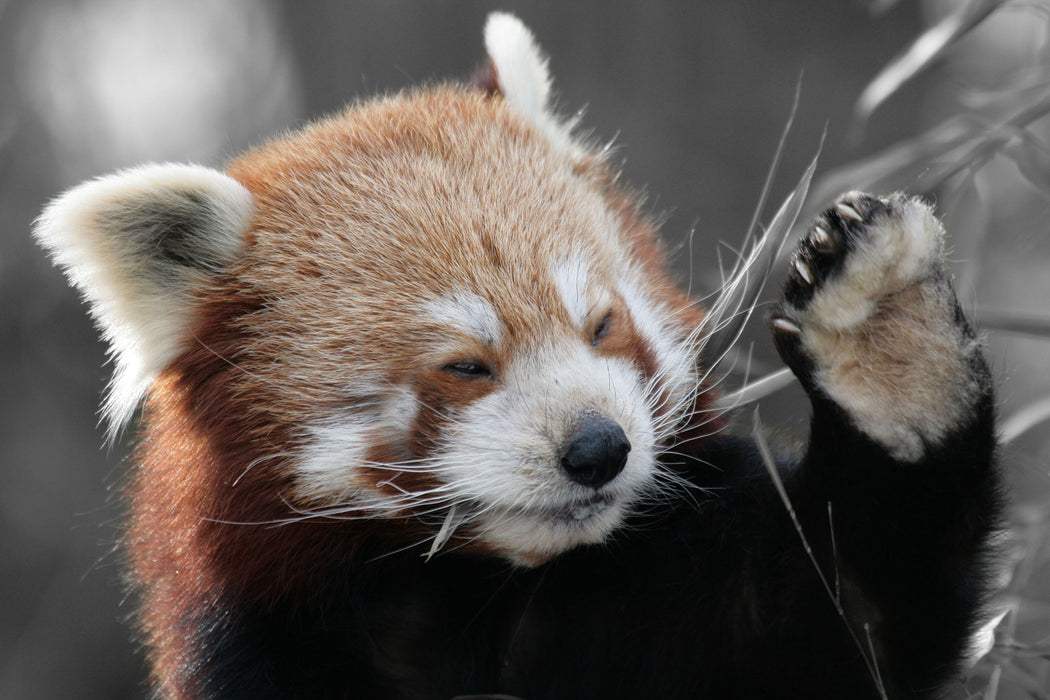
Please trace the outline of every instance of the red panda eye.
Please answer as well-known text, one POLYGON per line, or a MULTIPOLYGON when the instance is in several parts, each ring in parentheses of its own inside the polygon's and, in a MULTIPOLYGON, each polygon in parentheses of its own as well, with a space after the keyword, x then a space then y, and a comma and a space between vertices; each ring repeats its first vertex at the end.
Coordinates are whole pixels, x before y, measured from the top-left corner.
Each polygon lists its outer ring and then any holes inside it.
POLYGON ((608 333, 612 324, 612 313, 610 310, 595 326, 592 334, 591 343, 592 345, 596 346, 602 338, 606 336, 608 333))
POLYGON ((463 360, 446 364, 442 369, 447 373, 470 379, 491 377, 493 373, 487 364, 479 360, 463 360))

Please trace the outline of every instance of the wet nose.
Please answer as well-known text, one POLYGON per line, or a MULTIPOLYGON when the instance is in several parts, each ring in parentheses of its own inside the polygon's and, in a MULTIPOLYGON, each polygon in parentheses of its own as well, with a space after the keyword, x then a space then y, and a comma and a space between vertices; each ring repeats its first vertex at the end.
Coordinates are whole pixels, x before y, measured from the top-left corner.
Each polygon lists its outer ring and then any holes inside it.
POLYGON ((571 480, 582 485, 598 488, 615 478, 624 468, 631 445, 622 428, 615 422, 601 415, 588 415, 581 423, 576 431, 569 439, 561 457, 561 466, 571 480))

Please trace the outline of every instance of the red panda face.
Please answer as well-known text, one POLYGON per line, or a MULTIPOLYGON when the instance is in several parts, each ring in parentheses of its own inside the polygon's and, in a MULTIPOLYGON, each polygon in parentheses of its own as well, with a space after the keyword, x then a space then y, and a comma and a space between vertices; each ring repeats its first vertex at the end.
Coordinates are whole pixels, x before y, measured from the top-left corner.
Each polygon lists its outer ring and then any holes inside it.
MULTIPOLYGON (((547 64, 524 27, 510 16, 495 14, 485 29, 492 72, 486 88, 437 87, 369 102, 252 151, 219 172, 196 165, 151 165, 86 183, 53 202, 38 223, 37 236, 87 299, 114 356, 116 372, 105 408, 114 435, 147 396, 131 529, 156 538, 134 546, 139 568, 182 569, 189 564, 170 552, 207 551, 200 568, 238 547, 255 572, 233 577, 265 581, 271 573, 258 554, 268 536, 291 552, 293 538, 236 529, 238 525, 336 518, 387 526, 397 546, 466 547, 498 554, 520 564, 535 564, 576 545, 601 541, 675 478, 656 458, 684 428, 699 423, 696 362, 700 315, 666 277, 654 233, 601 156, 571 135, 571 126, 549 111, 547 64), (178 533, 187 546, 169 544, 164 533, 178 533)), ((266 561, 285 568, 290 557, 275 551, 266 561)))
POLYGON ((307 512, 386 518, 411 517, 518 562, 535 563, 573 546, 603 539, 656 488, 656 453, 693 402, 692 316, 670 304, 662 277, 643 254, 650 236, 599 162, 583 162, 551 144, 499 100, 451 87, 361 107, 243 157, 229 170, 252 194, 257 205, 244 258, 232 268, 231 284, 263 304, 243 319, 245 343, 236 361, 246 377, 239 387, 294 439, 291 459, 281 460, 292 475, 297 507, 307 512))

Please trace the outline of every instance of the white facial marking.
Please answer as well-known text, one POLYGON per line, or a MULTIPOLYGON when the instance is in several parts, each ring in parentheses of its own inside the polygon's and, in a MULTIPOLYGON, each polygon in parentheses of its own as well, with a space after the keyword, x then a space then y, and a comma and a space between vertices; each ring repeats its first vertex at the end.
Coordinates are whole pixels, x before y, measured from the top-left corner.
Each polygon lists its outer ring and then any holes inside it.
POLYGON ((486 345, 494 345, 500 342, 503 334, 503 326, 494 308, 488 300, 472 292, 459 291, 428 301, 424 306, 424 311, 433 318, 436 323, 448 326, 464 334, 477 339, 486 345))
POLYGON ((413 391, 407 388, 381 387, 376 386, 370 391, 362 386, 356 388, 360 395, 372 397, 361 401, 360 405, 307 427, 307 439, 296 463, 296 478, 300 493, 304 498, 331 504, 347 503, 351 498, 362 499, 362 484, 358 479, 361 466, 367 464, 368 451, 380 437, 387 440, 407 437, 418 408, 417 400, 413 391))
POLYGON ((605 314, 612 302, 612 297, 607 289, 593 284, 594 280, 590 266, 577 254, 558 262, 552 269, 552 277, 563 305, 566 309, 572 322, 579 328, 583 328, 593 314, 605 314))
POLYGON ((631 314, 635 327, 648 343, 655 355, 661 381, 669 390, 673 406, 687 400, 697 383, 696 370, 696 355, 692 343, 682 338, 668 311, 643 292, 644 286, 638 278, 644 273, 635 272, 620 278, 618 288, 631 314))
POLYGON ((588 267, 584 261, 578 255, 556 263, 552 271, 552 276, 563 305, 566 309, 572 322, 581 327, 586 323, 589 307, 587 292, 590 274, 588 267))
POLYGON ((356 467, 364 462, 369 446, 368 439, 373 433, 373 420, 367 415, 347 414, 308 428, 308 443, 302 450, 296 465, 296 477, 301 494, 308 499, 322 499, 332 504, 356 495, 358 488, 353 481, 356 467))

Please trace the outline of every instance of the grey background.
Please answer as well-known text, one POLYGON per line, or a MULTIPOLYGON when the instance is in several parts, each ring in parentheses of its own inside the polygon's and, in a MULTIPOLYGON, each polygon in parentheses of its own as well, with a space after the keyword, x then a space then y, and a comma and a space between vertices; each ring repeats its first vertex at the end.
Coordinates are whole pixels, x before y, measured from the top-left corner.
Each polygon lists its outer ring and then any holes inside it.
MULTIPOLYGON (((127 440, 106 449, 95 412, 107 377, 104 352, 80 303, 29 238, 31 223, 49 197, 87 177, 150 160, 190 160, 216 166, 253 143, 352 100, 430 80, 467 78, 483 59, 481 29, 489 10, 510 9, 529 25, 550 57, 560 106, 568 113, 585 106, 584 129, 618 145, 627 181, 645 189, 671 246, 683 246, 677 264, 698 292, 717 286, 716 242, 738 242, 746 228, 800 79, 803 97, 774 190, 774 201, 786 195, 827 132, 821 172, 871 153, 967 107, 945 96, 969 60, 988 61, 979 45, 919 78, 878 111, 859 141, 849 139, 853 101, 873 75, 917 35, 944 2, 903 2, 881 15, 859 0, 680 2, 481 2, 477 1, 179 2, 0 0, 0 488, 0 698, 144 698, 143 672, 123 619, 130 611, 119 585, 119 556, 111 552, 119 531, 119 488, 127 440)), ((1045 231, 1026 230, 996 239, 983 273, 963 294, 969 299, 1045 311, 1047 246, 1045 231)), ((1046 340, 993 337, 993 363, 1005 382, 1006 407, 1046 394, 1046 340)), ((1038 506, 1047 504, 1046 430, 1039 430, 1020 458, 1026 494, 1038 506)), ((794 432, 805 425, 790 393, 771 402, 769 416, 781 415, 794 432)), ((761 328, 754 336, 756 371, 777 366, 761 328)), ((1034 217, 1045 217, 1047 203, 1020 185, 1011 190, 1034 217)), ((1022 26, 1017 41, 1033 41, 1022 26)))

